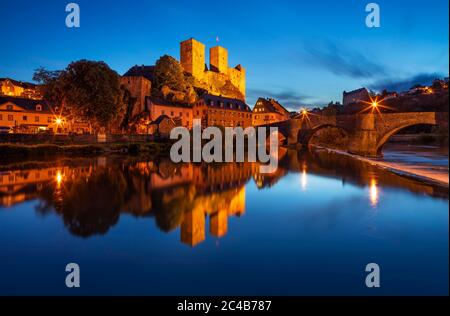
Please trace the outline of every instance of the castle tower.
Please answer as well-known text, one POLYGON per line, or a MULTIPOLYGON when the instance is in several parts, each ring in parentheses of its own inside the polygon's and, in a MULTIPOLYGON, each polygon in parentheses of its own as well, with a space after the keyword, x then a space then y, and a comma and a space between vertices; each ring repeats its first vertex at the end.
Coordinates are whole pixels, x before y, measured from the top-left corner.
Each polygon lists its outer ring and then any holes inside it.
POLYGON ((180 61, 182 66, 184 70, 192 75, 197 78, 202 78, 205 70, 205 45, 192 38, 187 40, 180 43, 180 61))
POLYGON ((226 74, 228 70, 228 50, 220 46, 217 46, 210 49, 210 70, 226 74))

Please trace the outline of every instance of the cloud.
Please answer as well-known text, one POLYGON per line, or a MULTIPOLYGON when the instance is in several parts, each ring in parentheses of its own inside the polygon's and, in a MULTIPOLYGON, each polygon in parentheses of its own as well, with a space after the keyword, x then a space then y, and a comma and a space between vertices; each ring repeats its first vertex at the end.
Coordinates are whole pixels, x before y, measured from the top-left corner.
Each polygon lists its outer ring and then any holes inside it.
POLYGON ((434 79, 444 77, 443 74, 437 73, 421 73, 408 78, 388 78, 380 79, 368 85, 369 88, 376 91, 381 91, 385 89, 389 91, 395 91, 399 92, 409 90, 413 86, 417 84, 426 85, 430 85, 434 79))
POLYGON ((382 65, 373 60, 371 60, 359 52, 358 51, 347 48, 341 44, 337 45, 332 42, 328 42, 324 45, 315 45, 305 44, 305 47, 300 54, 302 56, 295 56, 307 63, 327 70, 334 74, 341 76, 346 76, 352 78, 374 78, 386 75, 388 71, 385 66, 382 65))
POLYGON ((299 93, 291 90, 274 91, 267 89, 248 89, 248 97, 256 101, 259 97, 268 98, 273 98, 279 102, 285 107, 290 110, 297 110, 301 107, 307 105, 316 105, 317 101, 312 97, 308 95, 299 93))

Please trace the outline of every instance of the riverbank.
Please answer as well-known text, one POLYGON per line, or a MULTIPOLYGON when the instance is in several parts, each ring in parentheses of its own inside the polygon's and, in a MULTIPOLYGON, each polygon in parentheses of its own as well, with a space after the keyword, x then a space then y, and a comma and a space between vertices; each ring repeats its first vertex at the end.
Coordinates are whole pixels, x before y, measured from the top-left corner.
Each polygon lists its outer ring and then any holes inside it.
POLYGON ((152 158, 168 154, 170 150, 170 143, 164 142, 147 142, 145 143, 121 142, 119 143, 89 144, 81 145, 66 145, 44 144, 33 145, 25 144, 0 144, 0 155, 2 160, 39 158, 58 157, 76 157, 93 156, 109 154, 145 154, 152 158))
POLYGON ((444 171, 443 168, 438 167, 426 166, 420 165, 422 164, 413 163, 390 161, 384 161, 380 159, 364 157, 349 153, 343 150, 331 149, 320 146, 314 145, 314 147, 320 149, 325 150, 352 157, 352 158, 369 163, 383 169, 385 169, 398 174, 403 175, 410 177, 415 178, 421 181, 441 185, 447 187, 449 186, 449 178, 448 169, 444 171))

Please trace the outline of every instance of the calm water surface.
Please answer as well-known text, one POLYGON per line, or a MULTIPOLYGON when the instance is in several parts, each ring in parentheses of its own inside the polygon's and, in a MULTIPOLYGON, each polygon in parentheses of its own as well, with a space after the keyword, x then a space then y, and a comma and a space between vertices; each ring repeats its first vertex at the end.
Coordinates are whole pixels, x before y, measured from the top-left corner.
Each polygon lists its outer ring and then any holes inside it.
POLYGON ((271 175, 260 175, 256 164, 176 165, 167 160, 147 161, 138 157, 107 157, 76 159, 2 166, 0 170, 0 294, 76 294, 243 295, 283 294, 288 295, 317 294, 448 294, 448 188, 436 187, 384 171, 350 158, 322 151, 303 153, 289 151, 283 157, 277 172, 271 175), (71 262, 79 263, 81 270, 81 289, 65 288, 65 265, 71 262), (381 270, 381 289, 370 289, 365 286, 365 265, 372 262, 379 263, 381 270))

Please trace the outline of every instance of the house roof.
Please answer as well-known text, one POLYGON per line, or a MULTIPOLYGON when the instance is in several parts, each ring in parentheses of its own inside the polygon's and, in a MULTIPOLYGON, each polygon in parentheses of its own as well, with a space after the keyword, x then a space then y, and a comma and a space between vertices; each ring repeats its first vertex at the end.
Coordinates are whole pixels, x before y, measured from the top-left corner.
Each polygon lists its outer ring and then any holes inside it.
POLYGON ((136 65, 132 67, 122 76, 125 77, 131 77, 142 76, 151 81, 155 80, 154 79, 154 70, 155 66, 148 66, 142 65, 140 66, 136 65))
POLYGON ((259 98, 256 103, 255 107, 253 108, 256 108, 258 103, 260 102, 262 103, 262 107, 268 112, 277 112, 283 115, 289 115, 290 113, 287 109, 282 106, 277 100, 269 98, 270 99, 260 98, 259 98))
POLYGON ((38 104, 42 106, 42 111, 45 112, 50 112, 51 110, 51 105, 49 102, 42 100, 37 100, 25 98, 6 96, 0 96, 0 105, 11 102, 12 103, 29 111, 36 111, 36 105, 39 105, 38 104))
POLYGON ((345 91, 342 93, 345 95, 357 93, 365 91, 368 92, 366 88, 364 87, 362 88, 361 88, 347 92, 345 91))
POLYGON ((242 110, 251 112, 251 110, 249 106, 243 101, 239 99, 230 98, 208 94, 205 94, 200 97, 200 99, 204 100, 206 104, 210 107, 212 107, 221 108, 220 104, 222 103, 226 105, 227 104, 232 104, 236 106, 240 106, 241 111, 242 110), (212 102, 213 104, 210 103, 212 102))
POLYGON ((147 96, 146 99, 154 104, 158 105, 175 107, 190 108, 191 108, 191 105, 187 103, 175 102, 166 100, 159 97, 151 96, 147 96))
POLYGON ((166 115, 160 115, 158 118, 151 122, 151 124, 155 124, 159 125, 162 121, 166 119, 171 120, 172 120, 171 118, 166 115))
POLYGON ((19 81, 9 78, 0 78, 0 82, 9 80, 12 83, 16 86, 19 86, 26 89, 34 89, 38 86, 37 85, 32 83, 19 81))

